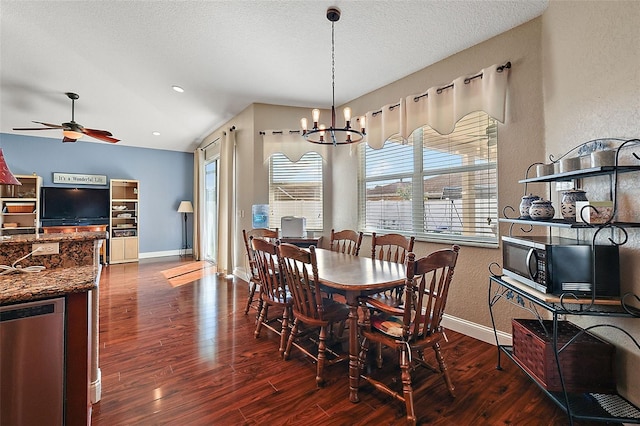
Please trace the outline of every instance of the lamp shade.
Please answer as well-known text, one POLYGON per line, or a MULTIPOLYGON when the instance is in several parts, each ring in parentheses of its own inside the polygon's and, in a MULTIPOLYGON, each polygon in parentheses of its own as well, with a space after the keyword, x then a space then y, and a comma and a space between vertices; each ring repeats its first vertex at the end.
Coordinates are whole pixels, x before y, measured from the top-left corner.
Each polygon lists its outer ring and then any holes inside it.
POLYGON ((17 185, 21 185, 21 182, 17 180, 15 176, 13 175, 5 161, 3 153, 0 147, 0 184, 17 185))
POLYGON ((180 213, 193 213, 193 207, 191 201, 181 201, 177 211, 180 213))

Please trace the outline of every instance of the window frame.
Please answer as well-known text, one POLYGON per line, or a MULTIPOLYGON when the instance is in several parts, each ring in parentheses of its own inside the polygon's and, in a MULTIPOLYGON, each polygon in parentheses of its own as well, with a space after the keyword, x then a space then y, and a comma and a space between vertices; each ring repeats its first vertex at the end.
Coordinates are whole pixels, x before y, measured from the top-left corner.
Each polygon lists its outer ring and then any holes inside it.
POLYGON ((497 121, 482 111, 475 111, 459 120, 454 131, 447 135, 440 135, 428 126, 419 127, 404 142, 398 134, 388 138, 381 150, 374 150, 363 143, 359 148, 358 195, 358 228, 365 233, 388 233, 392 232, 414 237, 419 241, 458 244, 485 247, 499 247, 498 218, 498 144, 497 121), (440 166, 425 167, 425 158, 437 152, 432 142, 436 140, 444 141, 455 139, 464 141, 451 144, 448 151, 440 151, 442 157, 449 155, 451 163, 455 155, 461 160, 459 165, 447 164, 446 158, 440 166), (450 219, 448 228, 435 231, 428 225, 435 220, 427 210, 433 206, 440 210, 450 207, 449 215, 457 215, 457 220, 450 219), (446 177, 451 182, 463 182, 460 186, 442 187, 440 199, 430 198, 425 179, 429 177, 443 181, 446 177), (411 209, 403 210, 401 201, 395 200, 396 215, 385 219, 385 201, 394 198, 391 192, 395 185, 397 198, 407 197, 411 209), (376 161, 396 164, 393 171, 376 173, 367 169, 376 161), (472 148, 479 150, 484 142, 487 151, 481 155, 456 153, 472 148), (384 189, 379 190, 379 197, 374 196, 374 189, 389 186, 389 198, 385 199, 384 189), (411 155, 407 154, 407 148, 401 151, 400 146, 413 147, 411 155), (379 157, 374 159, 367 164, 367 154, 379 157), (380 209, 374 212, 370 209, 375 205, 381 205, 380 209), (373 225, 376 216, 381 226, 373 225), (398 149, 399 154, 394 154, 393 149, 398 149), (403 170, 397 164, 405 164, 403 170), (476 135, 469 139, 468 134, 476 135), (423 184, 414 185, 415 181, 423 184), (378 204, 373 204, 377 197, 378 204))
POLYGON ((306 217, 306 230, 322 232, 324 223, 324 162, 322 156, 314 151, 305 153, 298 161, 293 162, 285 155, 281 153, 274 153, 269 157, 268 184, 269 206, 269 228, 281 228, 281 218, 287 216, 306 217), (296 182, 274 182, 274 176, 291 174, 295 173, 293 167, 300 169, 306 165, 312 168, 302 175, 311 179, 299 181, 296 189, 296 182), (302 205, 283 207, 277 200, 281 198, 280 193, 285 193, 290 197, 302 196, 307 199, 302 201, 302 205), (282 170, 274 171, 275 166, 282 167, 282 170), (275 183, 280 189, 276 195, 275 183), (282 187, 288 184, 290 191, 282 187), (312 189, 306 192, 305 187, 312 189), (304 203, 309 200, 312 204, 304 203))

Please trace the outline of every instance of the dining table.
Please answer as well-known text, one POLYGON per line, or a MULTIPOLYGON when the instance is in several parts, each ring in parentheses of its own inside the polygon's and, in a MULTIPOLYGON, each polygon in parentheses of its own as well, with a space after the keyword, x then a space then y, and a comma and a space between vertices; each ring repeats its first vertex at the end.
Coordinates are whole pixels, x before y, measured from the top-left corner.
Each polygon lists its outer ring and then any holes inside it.
POLYGON ((325 249, 316 248, 315 251, 317 260, 318 274, 317 278, 320 284, 344 296, 349 307, 348 327, 349 337, 348 341, 349 351, 349 385, 350 391, 349 398, 351 402, 359 402, 358 392, 360 372, 358 358, 359 345, 358 334, 358 301, 359 297, 391 289, 403 284, 406 276, 406 268, 404 264, 341 253, 325 249))

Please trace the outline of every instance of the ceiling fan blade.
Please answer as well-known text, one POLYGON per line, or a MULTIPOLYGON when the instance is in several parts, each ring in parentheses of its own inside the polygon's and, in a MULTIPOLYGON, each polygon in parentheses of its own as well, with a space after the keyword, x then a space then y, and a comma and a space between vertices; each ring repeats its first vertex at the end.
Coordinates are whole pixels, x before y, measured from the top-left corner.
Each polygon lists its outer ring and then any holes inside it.
POLYGON ((111 133, 107 131, 94 129, 83 128, 82 131, 85 134, 91 137, 107 142, 115 143, 119 142, 119 139, 113 138, 111 133))
POLYGON ((50 127, 46 127, 44 128, 13 128, 13 130, 19 131, 23 131, 40 130, 54 130, 55 128, 50 127))
POLYGON ((51 128, 56 128, 61 129, 59 128, 64 128, 64 126, 56 124, 52 124, 43 122, 36 121, 32 121, 32 122, 46 126, 50 127, 51 128))
POLYGON ((105 136, 113 136, 111 132, 105 130, 91 129, 87 128, 83 128, 82 131, 84 133, 91 136, 98 134, 105 136))
POLYGON ((62 140, 62 142, 76 142, 77 140, 78 139, 69 138, 65 136, 64 136, 62 140))

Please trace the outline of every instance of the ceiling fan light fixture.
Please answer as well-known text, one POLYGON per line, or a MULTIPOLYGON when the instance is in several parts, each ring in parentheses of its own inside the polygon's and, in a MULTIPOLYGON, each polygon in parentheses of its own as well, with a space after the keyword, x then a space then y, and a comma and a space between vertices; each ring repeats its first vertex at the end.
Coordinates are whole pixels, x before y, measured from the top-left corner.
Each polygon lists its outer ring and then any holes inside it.
POLYGON ((337 145, 357 143, 364 139, 365 134, 365 117, 358 117, 359 128, 355 129, 351 127, 351 109, 347 107, 343 109, 344 114, 345 126, 341 128, 336 127, 335 98, 335 49, 334 24, 340 19, 341 11, 336 7, 328 7, 326 15, 327 19, 331 22, 332 36, 331 42, 332 74, 332 92, 331 123, 329 127, 319 123, 320 113, 319 109, 313 109, 312 114, 312 128, 308 129, 308 123, 307 118, 302 118, 300 122, 303 136, 308 142, 319 144, 326 144, 337 145))
POLYGON ((63 130, 63 136, 69 139, 73 139, 75 140, 80 139, 83 135, 82 133, 72 130, 63 130))

